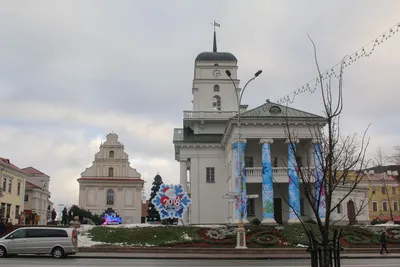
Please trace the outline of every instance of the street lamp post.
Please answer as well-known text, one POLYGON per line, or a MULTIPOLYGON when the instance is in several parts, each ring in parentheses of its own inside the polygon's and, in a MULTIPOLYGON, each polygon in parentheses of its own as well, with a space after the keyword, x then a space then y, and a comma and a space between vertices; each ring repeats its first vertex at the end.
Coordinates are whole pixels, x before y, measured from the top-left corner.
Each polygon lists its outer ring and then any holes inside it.
POLYGON ((238 180, 239 200, 238 198, 239 204, 238 206, 239 210, 239 220, 237 232, 237 244, 236 248, 241 249, 247 248, 246 243, 246 236, 243 222, 243 218, 244 204, 243 202, 246 197, 247 196, 243 196, 243 183, 242 152, 241 128, 241 103, 243 94, 248 84, 261 74, 263 70, 258 70, 250 80, 248 80, 239 95, 238 89, 235 82, 232 78, 231 72, 227 69, 225 72, 231 81, 234 87, 237 99, 237 104, 238 112, 237 116, 238 138, 238 180))

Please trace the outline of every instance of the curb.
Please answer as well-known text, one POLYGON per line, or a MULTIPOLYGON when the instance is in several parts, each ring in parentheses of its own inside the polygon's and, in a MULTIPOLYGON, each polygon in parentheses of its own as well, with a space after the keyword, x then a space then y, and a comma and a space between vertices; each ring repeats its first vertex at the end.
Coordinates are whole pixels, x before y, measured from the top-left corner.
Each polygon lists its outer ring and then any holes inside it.
MULTIPOLYGON (((232 256, 224 257, 206 257, 208 256, 200 257, 189 257, 185 256, 181 257, 173 256, 162 256, 158 257, 144 256, 136 256, 132 255, 126 256, 103 256, 105 255, 99 256, 79 256, 78 254, 74 256, 70 256, 70 258, 83 259, 141 259, 164 260, 250 260, 248 261, 257 260, 299 260, 310 259, 310 257, 305 255, 301 257, 291 256, 293 257, 287 257, 279 256, 275 257, 265 256, 243 257, 232 256)), ((341 256, 341 259, 380 259, 384 258, 395 259, 400 259, 400 255, 398 256, 383 256, 377 255, 379 256, 341 256)))
MULTIPOLYGON (((121 254, 139 253, 158 254, 163 253, 174 254, 178 253, 181 254, 183 253, 205 255, 231 255, 234 257, 238 255, 247 255, 248 258, 251 255, 258 256, 263 254, 270 255, 280 255, 284 254, 299 255, 309 255, 305 248, 250 248, 243 250, 239 250, 232 248, 190 248, 158 247, 145 248, 141 247, 116 247, 110 246, 108 247, 80 247, 78 252, 91 253, 123 253, 121 254)), ((379 252, 379 248, 346 248, 341 253, 342 255, 361 254, 365 253, 372 254, 379 252)), ((400 253, 400 248, 391 248, 387 248, 393 253, 400 253)))

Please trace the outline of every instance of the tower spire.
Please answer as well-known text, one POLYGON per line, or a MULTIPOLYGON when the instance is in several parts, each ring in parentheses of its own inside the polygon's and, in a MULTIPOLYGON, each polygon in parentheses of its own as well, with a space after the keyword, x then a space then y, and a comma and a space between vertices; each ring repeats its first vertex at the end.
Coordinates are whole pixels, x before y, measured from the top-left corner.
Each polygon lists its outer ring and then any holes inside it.
POLYGON ((216 33, 216 27, 220 27, 220 24, 215 22, 215 19, 213 23, 211 23, 214 27, 213 45, 213 52, 217 52, 217 48, 216 33))

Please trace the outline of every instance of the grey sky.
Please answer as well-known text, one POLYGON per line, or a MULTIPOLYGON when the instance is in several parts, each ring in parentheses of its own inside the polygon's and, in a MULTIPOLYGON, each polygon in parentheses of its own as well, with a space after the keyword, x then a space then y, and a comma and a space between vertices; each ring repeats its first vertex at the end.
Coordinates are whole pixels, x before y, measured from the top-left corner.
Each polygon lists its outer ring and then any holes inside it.
MULTIPOLYGON (((116 132, 125 146, 134 167, 150 182, 158 171, 166 182, 178 182, 179 166, 174 160, 172 140, 172 128, 181 126, 183 109, 190 109, 194 59, 200 52, 212 50, 212 27, 209 23, 215 19, 222 25, 218 30, 218 50, 231 52, 239 59, 239 76, 244 81, 260 68, 263 73, 245 94, 244 101, 252 107, 260 105, 268 98, 275 101, 316 76, 312 47, 305 33, 309 33, 317 45, 322 70, 329 68, 341 60, 343 56, 356 50, 400 21, 400 2, 396 1, 300 1, 260 1, 252 0, 186 1, 1 1, 0 21, 0 156, 9 158, 20 167, 32 165, 51 176, 52 200, 56 203, 72 204, 77 202, 77 179, 82 171, 89 166, 100 143, 110 131, 116 132)), ((346 132, 361 132, 372 122, 370 156, 378 145, 390 154, 392 146, 400 144, 398 112, 400 55, 400 32, 376 49, 373 55, 354 64, 345 71, 345 111, 342 122, 346 132)), ((305 94, 298 97, 292 106, 321 115, 322 108, 318 94, 305 94)))

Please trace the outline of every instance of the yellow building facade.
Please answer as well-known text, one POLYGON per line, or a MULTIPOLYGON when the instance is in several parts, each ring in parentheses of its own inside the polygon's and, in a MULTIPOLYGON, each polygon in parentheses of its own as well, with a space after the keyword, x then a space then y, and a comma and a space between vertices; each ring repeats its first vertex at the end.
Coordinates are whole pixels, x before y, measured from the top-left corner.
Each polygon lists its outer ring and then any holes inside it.
POLYGON ((26 179, 28 175, 21 169, 16 166, 8 159, 0 157, 0 175, 1 179, 0 188, 0 217, 7 219, 10 217, 12 224, 17 224, 19 217, 24 209, 25 183, 26 179))
POLYGON ((366 171, 365 173, 359 174, 357 177, 356 173, 349 173, 346 178, 351 181, 357 180, 360 186, 368 186, 368 208, 370 220, 393 221, 400 221, 400 184, 397 179, 397 172, 389 172, 375 173, 372 171, 366 171))
POLYGON ((367 177, 368 177, 369 187, 369 213, 371 221, 378 219, 382 221, 400 221, 400 184, 394 175, 386 173, 373 174, 369 173, 367 177))

